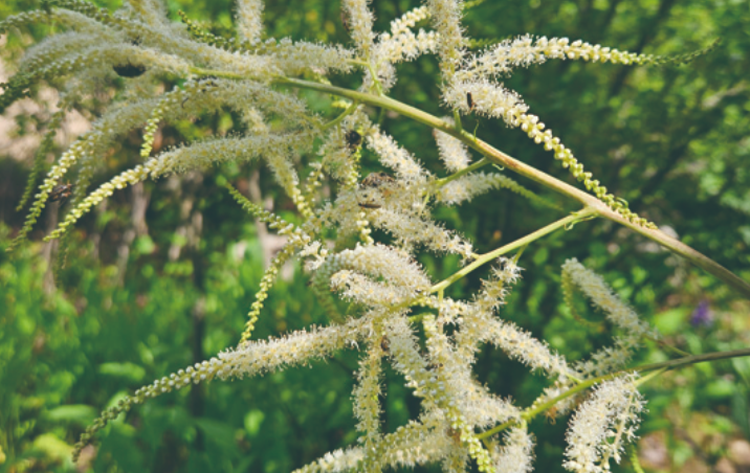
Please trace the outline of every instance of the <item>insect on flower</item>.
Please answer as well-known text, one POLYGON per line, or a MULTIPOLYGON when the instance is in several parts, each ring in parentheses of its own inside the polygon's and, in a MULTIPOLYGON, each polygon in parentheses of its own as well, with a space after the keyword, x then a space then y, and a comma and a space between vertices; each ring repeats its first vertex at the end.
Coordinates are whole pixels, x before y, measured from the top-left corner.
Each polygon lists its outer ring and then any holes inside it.
POLYGON ((388 353, 389 353, 390 347, 390 343, 389 339, 385 336, 383 336, 380 341, 380 346, 383 352, 388 353))
POLYGON ((359 202, 358 205, 363 208, 368 209, 378 209, 382 207, 383 206, 379 204, 374 202, 359 202))
POLYGON ((379 188, 385 185, 395 182, 395 179, 386 173, 384 172, 375 172, 369 174, 361 183, 361 187, 379 188))
POLYGON ((456 445, 459 445, 461 442, 461 435, 460 430, 449 427, 446 431, 447 436, 451 438, 456 445))
POLYGON ((466 96, 467 102, 468 108, 469 106, 469 112, 467 113, 471 113, 473 110, 475 105, 471 92, 467 92, 466 96))
POLYGON ((51 190, 49 201, 52 202, 64 202, 72 193, 72 184, 68 183, 58 185, 51 190))
MULTIPOLYGON (((360 184, 362 188, 371 189, 364 192, 371 195, 372 193, 379 194, 383 197, 390 195, 390 190, 387 188, 390 184, 395 182, 394 178, 384 172, 373 172, 368 175, 360 184), (377 189, 377 191, 373 191, 373 189, 377 189)), ((368 209, 377 209, 383 206, 373 200, 368 199, 358 204, 360 207, 368 209)))
POLYGON ((347 145, 350 150, 354 150, 360 145, 362 140, 362 136, 355 130, 350 130, 346 133, 345 138, 347 145))

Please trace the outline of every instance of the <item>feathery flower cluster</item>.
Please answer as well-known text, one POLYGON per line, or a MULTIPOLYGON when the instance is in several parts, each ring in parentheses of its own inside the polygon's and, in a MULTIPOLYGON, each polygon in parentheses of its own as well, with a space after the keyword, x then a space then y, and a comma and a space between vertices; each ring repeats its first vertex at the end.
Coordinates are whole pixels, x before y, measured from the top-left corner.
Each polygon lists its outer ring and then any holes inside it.
POLYGON ((456 76, 457 80, 465 81, 483 77, 502 76, 510 73, 515 68, 544 63, 549 59, 560 59, 581 60, 595 62, 608 62, 627 65, 638 64, 647 64, 654 61, 655 56, 624 52, 599 45, 594 45, 578 40, 572 42, 567 38, 553 38, 549 39, 543 36, 535 39, 530 35, 524 35, 517 38, 505 40, 481 53, 466 59, 465 65, 456 76))
POLYGON ((144 129, 143 140, 140 155, 144 159, 149 157, 153 148, 153 145, 160 121, 164 118, 165 113, 178 102, 184 107, 185 102, 199 93, 208 93, 211 89, 217 86, 212 83, 203 83, 196 81, 192 81, 184 85, 183 89, 175 89, 164 95, 157 106, 152 110, 151 115, 144 129))
MULTIPOLYGON (((403 374, 407 381, 407 387, 413 388, 415 395, 423 398, 423 406, 427 412, 437 409, 446 411, 446 415, 451 431, 456 433, 460 444, 477 463, 479 470, 483 472, 489 472, 493 471, 489 454, 483 447, 463 415, 458 408, 456 399, 448 391, 449 386, 439 369, 429 371, 427 362, 419 353, 415 338, 404 326, 403 320, 396 319, 390 322, 391 331, 387 332, 390 343, 390 349, 396 362, 394 367, 403 374)), ((428 323, 425 327, 426 333, 435 334, 435 329, 428 317, 428 323)))
POLYGON ((399 18, 398 18, 390 22, 391 28, 390 34, 386 33, 383 34, 383 38, 387 39, 390 37, 394 37, 407 32, 419 22, 429 18, 430 14, 427 6, 420 6, 409 11, 399 18))
POLYGON ((237 2, 237 10, 236 14, 238 31, 241 39, 251 44, 259 43, 263 29, 262 18, 263 4, 261 0, 242 0, 237 2))
MULTIPOLYGON (((384 59, 391 64, 396 64, 405 61, 411 61, 422 55, 436 52, 439 44, 439 37, 437 33, 433 32, 427 32, 420 29, 416 35, 412 32, 408 30, 393 37, 383 36, 378 44, 376 49, 378 59, 384 59)), ((384 74, 389 73, 384 70, 384 74)))
POLYGON ((624 376, 604 382, 597 387, 590 398, 582 404, 573 416, 566 438, 568 446, 565 452, 566 460, 563 465, 566 469, 578 473, 603 473, 610 470, 609 463, 610 457, 619 463, 626 443, 632 442, 636 437, 635 433, 640 422, 639 415, 644 409, 644 402, 636 387, 634 376, 624 376))
POLYGON ((366 452, 372 451, 377 443, 381 439, 380 430, 380 415, 381 411, 378 399, 381 394, 381 375, 382 371, 381 360, 385 351, 380 340, 382 335, 374 328, 367 342, 367 354, 359 361, 360 368, 357 374, 357 383, 353 392, 353 413, 358 420, 357 429, 362 435, 359 440, 366 452))
POLYGON ((441 61, 440 66, 444 81, 448 82, 452 81, 455 72, 458 66, 463 54, 464 41, 463 36, 463 29, 460 23, 463 2, 460 0, 427 0, 427 6, 436 30, 440 36, 439 53, 441 61))
POLYGON ((516 283, 520 276, 521 268, 516 265, 513 261, 507 258, 502 257, 498 259, 499 266, 493 267, 491 273, 490 278, 482 282, 482 289, 476 297, 474 303, 478 310, 486 312, 492 312, 505 303, 505 298, 509 293, 511 285, 516 283))
POLYGON ((537 116, 528 113, 528 107, 515 92, 509 91, 501 84, 496 82, 497 77, 510 74, 515 68, 544 63, 549 59, 564 59, 614 63, 628 65, 659 64, 689 60, 711 49, 706 49, 685 57, 666 58, 620 51, 616 49, 594 45, 578 40, 571 42, 566 38, 551 38, 542 37, 535 39, 529 35, 503 41, 476 54, 462 57, 461 65, 444 85, 443 100, 452 108, 468 114, 473 112, 502 119, 510 126, 521 129, 538 144, 544 144, 545 149, 555 151, 555 159, 560 160, 564 168, 569 168, 573 176, 613 210, 631 222, 656 230, 656 225, 629 210, 627 204, 608 192, 606 187, 592 177, 592 173, 584 171, 583 166, 550 130, 546 130, 537 116))
POLYGON ((380 156, 380 160, 382 164, 392 169, 400 179, 410 184, 422 184, 427 178, 427 173, 422 167, 418 161, 405 150, 398 145, 391 137, 376 129, 367 137, 367 143, 370 148, 380 156))
POLYGON ((468 330, 481 333, 480 341, 487 341, 497 346, 507 353, 509 357, 515 358, 534 369, 541 369, 545 371, 551 376, 558 375, 564 378, 572 372, 563 357, 550 351, 547 345, 509 322, 503 322, 485 317, 478 316, 473 318, 466 317, 464 324, 468 330))
POLYGON ((42 171, 44 166, 47 153, 51 151, 54 143, 54 139, 65 116, 66 108, 61 108, 51 116, 50 120, 47 125, 47 130, 34 156, 34 163, 23 195, 16 208, 17 212, 22 210, 31 197, 37 180, 39 175, 42 171))
POLYGON ((505 436, 505 445, 497 448, 493 453, 494 466, 498 472, 509 473, 529 473, 534 470, 532 465, 534 443, 533 436, 529 434, 525 426, 521 427, 514 427, 509 430, 505 436))
MULTIPOLYGON (((445 133, 434 129, 433 134, 439 150, 439 155, 444 164, 447 171, 452 172, 456 172, 466 168, 471 162, 467 147, 459 140, 445 133)), ((453 120, 448 117, 442 118, 448 123, 453 124, 453 120)))
POLYGON ((462 176, 443 185, 438 189, 435 196, 438 201, 450 205, 454 205, 471 200, 477 196, 485 193, 490 190, 503 188, 528 199, 533 203, 546 207, 558 210, 561 208, 558 205, 543 198, 528 189, 524 187, 514 180, 500 173, 491 173, 477 172, 462 176))
MULTIPOLYGON (((345 250, 335 254, 329 255, 324 266, 318 270, 321 274, 334 274, 347 269, 353 270, 340 276, 341 280, 334 280, 339 287, 344 281, 350 285, 350 292, 355 287, 360 287, 363 281, 352 277, 355 273, 381 277, 387 281, 389 285, 408 291, 415 297, 430 287, 430 282, 416 262, 412 261, 408 255, 396 249, 379 244, 369 246, 358 246, 352 250, 345 250)), ((363 289, 367 288, 366 284, 363 289)))
POLYGON ((345 15, 347 28, 350 32, 353 39, 363 58, 367 59, 373 47, 375 36, 373 29, 374 18, 372 13, 369 8, 367 0, 342 0, 343 15, 345 15))
POLYGON ((293 473, 311 473, 332 472, 336 473, 356 470, 356 469, 363 459, 362 448, 350 448, 346 450, 339 449, 327 453, 321 458, 312 463, 294 471, 293 473))
POLYGON ((467 260, 473 257, 473 248, 471 244, 456 234, 443 228, 436 223, 402 213, 394 212, 387 209, 380 209, 374 216, 372 223, 374 227, 382 228, 397 238, 402 245, 411 248, 415 245, 422 245, 439 253, 459 254, 467 260))
POLYGON ((585 375, 602 375, 623 367, 646 336, 657 336, 656 332, 648 324, 641 320, 635 312, 618 298, 600 276, 585 267, 574 258, 566 261, 563 267, 563 279, 568 279, 579 288, 591 301, 593 305, 603 310, 611 323, 624 332, 616 337, 614 346, 604 348, 592 354, 591 359, 580 363, 576 366, 576 370, 585 375))
MULTIPOLYGON (((70 212, 47 238, 58 238, 84 214, 115 191, 152 177, 263 158, 288 199, 296 205, 296 225, 260 208, 229 185, 229 192, 252 217, 266 223, 286 240, 262 278, 238 347, 151 383, 96 420, 75 447, 76 455, 109 421, 143 401, 199 382, 253 376, 321 359, 347 348, 363 349, 352 397, 361 445, 329 453, 298 471, 377 471, 440 462, 446 471, 465 472, 472 460, 480 472, 531 472, 534 441, 526 424, 531 410, 572 388, 580 381, 621 368, 650 329, 599 277, 572 259, 562 269, 567 302, 572 300, 572 287, 578 286, 620 331, 613 345, 570 367, 566 359, 498 313, 521 271, 514 260, 502 258, 474 297, 461 302, 443 294, 449 279, 435 286, 417 259, 419 250, 461 255, 465 261, 483 262, 469 241, 431 217, 433 204, 459 204, 489 190, 504 188, 543 205, 559 209, 501 173, 476 172, 485 161, 473 165, 466 145, 447 133, 435 131, 439 160, 448 175, 440 180, 422 164, 428 156, 415 157, 375 123, 362 97, 382 96, 396 83, 397 64, 425 54, 439 54, 443 100, 456 115, 474 113, 502 120, 547 149, 592 193, 631 222, 648 225, 606 190, 514 92, 497 81, 515 69, 555 59, 575 59, 623 64, 659 63, 662 59, 565 39, 521 36, 470 54, 460 19, 464 3, 457 0, 431 0, 391 22, 390 32, 376 33, 369 0, 342 0, 342 9, 354 47, 264 38, 261 0, 237 0, 237 38, 228 39, 209 33, 181 13, 188 30, 171 25, 159 0, 129 0, 116 15, 81 0, 57 0, 51 10, 26 13, 0 21, 0 32, 31 22, 51 21, 67 29, 30 50, 17 75, 4 85, 0 111, 27 93, 33 81, 46 80, 61 90, 65 110, 83 102, 95 80, 125 89, 113 97, 118 101, 57 160, 38 189, 19 242, 39 217, 52 190, 72 169, 79 172, 70 212), (260 341, 250 340, 281 265, 297 256, 312 275, 312 288, 330 318, 330 324, 260 341), (554 381, 526 410, 494 394, 471 375, 478 351, 487 342, 534 370, 541 369, 554 381), (242 126, 228 135, 180 145, 151 156, 159 123, 221 110, 234 111, 242 126), (326 124, 304 101, 277 84, 298 87, 300 74, 321 80, 312 89, 333 91, 327 76, 332 72, 352 73, 354 64, 363 69, 360 95, 347 94, 343 113, 326 124), (379 424, 385 362, 401 375, 420 403, 420 415, 386 434, 379 424), (142 160, 89 193, 95 163, 122 135, 143 126, 142 160), (162 94, 153 81, 164 75, 180 85, 162 94), (301 161, 311 169, 303 194, 299 174, 301 161), (435 29, 414 31, 418 23, 431 17, 435 29), (336 298, 354 301, 343 314, 336 298), (375 165, 390 172, 365 173, 375 165)), ((631 376, 605 381, 580 407, 569 427, 565 467, 576 472, 599 472, 608 469, 609 458, 619 462, 623 443, 632 440, 643 403, 631 376)), ((47 152, 63 111, 56 113, 39 153, 47 152)), ((556 406, 563 411, 581 397, 570 396, 556 406)), ((460 137, 461 124, 445 118, 460 137)))
POLYGON ((157 0, 129 0, 124 6, 133 10, 134 15, 144 20, 150 25, 155 26, 168 22, 167 15, 167 10, 165 6, 157 0))

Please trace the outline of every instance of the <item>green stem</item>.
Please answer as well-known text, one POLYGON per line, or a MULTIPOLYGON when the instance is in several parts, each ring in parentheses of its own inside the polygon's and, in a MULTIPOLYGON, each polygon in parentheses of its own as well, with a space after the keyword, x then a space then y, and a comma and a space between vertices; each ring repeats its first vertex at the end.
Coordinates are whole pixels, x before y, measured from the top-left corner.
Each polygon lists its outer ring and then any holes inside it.
POLYGON ((637 381, 641 384, 646 382, 667 370, 694 364, 738 357, 750 356, 750 348, 690 356, 684 358, 630 368, 583 381, 567 391, 548 401, 536 407, 528 409, 521 414, 520 419, 512 419, 476 436, 480 439, 489 437, 510 427, 521 421, 528 421, 551 408, 559 402, 580 392, 600 382, 608 380, 626 373, 657 371, 637 381))
POLYGON ((463 131, 461 119, 461 116, 458 110, 454 110, 453 113, 454 122, 456 131, 460 133, 463 131))
POLYGON ((487 159, 483 158, 478 161, 457 172, 443 178, 435 180, 433 184, 433 188, 438 189, 444 186, 450 182, 455 180, 480 168, 492 162, 487 159))
POLYGON ((354 101, 347 109, 334 119, 322 126, 322 130, 326 130, 335 126, 342 122, 345 118, 345 117, 349 115, 355 111, 359 105, 360 102, 354 101))
POLYGON ((353 64, 358 65, 362 67, 366 67, 369 71, 373 80, 373 84, 374 84, 377 92, 378 92, 377 96, 382 96, 384 92, 383 91, 382 86, 377 76, 375 69, 372 64, 368 61, 355 60, 351 60, 350 63, 353 64))
POLYGON ((515 241, 483 255, 479 255, 473 262, 434 286, 430 290, 431 293, 440 292, 452 284, 486 263, 493 260, 502 255, 519 248, 523 247, 536 240, 554 231, 596 214, 596 211, 587 207, 580 211, 567 216, 519 239, 515 241))

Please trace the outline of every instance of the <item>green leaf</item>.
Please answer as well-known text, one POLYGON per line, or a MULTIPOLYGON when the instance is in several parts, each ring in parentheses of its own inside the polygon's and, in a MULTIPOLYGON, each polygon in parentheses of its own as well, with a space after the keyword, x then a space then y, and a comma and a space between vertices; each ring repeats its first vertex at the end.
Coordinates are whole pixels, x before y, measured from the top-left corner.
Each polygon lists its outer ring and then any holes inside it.
POLYGON ((737 390, 735 383, 726 379, 720 378, 709 382, 705 388, 705 392, 710 398, 719 399, 729 398, 734 395, 737 390))
POLYGON ((98 373, 123 378, 133 382, 141 382, 145 376, 145 369, 135 364, 127 362, 121 363, 112 362, 110 363, 105 363, 98 366, 98 373))
POLYGON ((661 333, 665 335, 669 335, 677 333, 682 330, 684 330, 688 314, 688 309, 684 308, 675 308, 661 313, 655 316, 654 320, 654 324, 661 333))
POLYGON ((244 426, 246 431, 250 437, 254 437, 259 433, 260 429, 262 423, 265 418, 265 414, 261 410, 254 409, 247 413, 244 419, 244 426))
POLYGON ((74 405, 65 405, 57 407, 47 411, 44 416, 48 421, 69 422, 79 425, 85 426, 93 422, 97 415, 96 409, 92 406, 80 404, 76 404, 74 405))

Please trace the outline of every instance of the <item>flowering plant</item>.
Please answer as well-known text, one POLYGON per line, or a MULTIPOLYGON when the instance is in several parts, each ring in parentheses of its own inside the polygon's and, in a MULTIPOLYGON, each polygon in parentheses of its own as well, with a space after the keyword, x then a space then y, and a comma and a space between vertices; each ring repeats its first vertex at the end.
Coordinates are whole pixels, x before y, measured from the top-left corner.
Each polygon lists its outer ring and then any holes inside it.
MULTIPOLYGON (((703 268, 748 298, 750 285, 710 259, 664 233, 607 190, 515 92, 499 81, 519 68, 559 59, 637 65, 683 63, 709 50, 670 58, 630 53, 565 38, 522 36, 473 50, 461 24, 462 11, 475 5, 453 0, 430 0, 393 21, 389 32, 374 32, 372 11, 366 0, 342 0, 342 14, 352 38, 353 47, 263 38, 261 1, 239 0, 236 11, 237 38, 216 36, 183 15, 184 26, 171 23, 157 0, 132 0, 114 14, 80 0, 58 0, 41 9, 8 18, 0 24, 0 32, 31 22, 55 22, 66 29, 29 50, 16 75, 3 85, 0 110, 28 93, 30 84, 44 79, 59 89, 61 106, 49 129, 52 135, 64 111, 78 105, 96 81, 122 77, 126 90, 56 162, 36 192, 25 224, 11 248, 20 245, 65 176, 77 170, 66 218, 46 239, 59 238, 86 213, 119 189, 151 179, 229 162, 263 160, 295 207, 300 222, 292 223, 254 203, 228 184, 228 191, 247 212, 285 237, 285 244, 267 268, 238 345, 141 388, 102 415, 82 436, 74 456, 112 419, 144 401, 195 383, 253 376, 327 357, 345 348, 362 351, 352 395, 360 444, 329 453, 299 471, 380 471, 384 468, 436 463, 448 471, 465 471, 472 461, 480 471, 531 471, 535 444, 527 422, 544 412, 554 417, 575 410, 568 429, 564 468, 580 472, 608 471, 610 460, 620 461, 625 445, 634 439, 644 402, 637 387, 666 369, 700 361, 749 354, 748 350, 682 358, 655 365, 628 368, 630 357, 645 339, 658 339, 660 335, 614 294, 603 279, 572 258, 562 267, 562 285, 569 302, 577 289, 605 312, 616 333, 613 343, 582 360, 569 361, 538 339, 506 320, 499 310, 521 273, 518 261, 524 248, 550 233, 595 218, 604 218, 629 228, 703 268), (498 249, 478 255, 472 242, 456 231, 448 230, 431 215, 436 206, 455 206, 500 187, 559 211, 560 205, 535 194, 502 172, 488 171, 490 164, 515 172, 581 205, 581 209, 498 249), (254 329, 280 267, 293 257, 302 261, 331 323, 271 339, 254 340, 254 329), (549 385, 538 398, 520 403, 494 395, 471 375, 481 345, 490 344, 549 378, 549 385), (586 192, 507 155, 462 127, 466 114, 500 119, 549 151, 586 188, 586 192), (389 97, 400 64, 428 53, 439 57, 442 101, 450 116, 440 118, 389 97), (166 122, 219 108, 233 110, 243 121, 235 134, 187 144, 152 155, 159 125, 166 122), (371 108, 397 113, 432 128, 445 175, 438 177, 402 146, 380 126, 371 108), (383 369, 387 362, 421 401, 421 415, 389 433, 380 430, 383 369), (96 159, 124 133, 142 127, 141 162, 90 191, 96 159), (465 264, 454 275, 436 283, 416 258, 422 252, 459 255, 465 264), (495 266, 477 294, 463 300, 447 296, 446 289, 461 278, 494 260, 495 266), (343 100, 343 112, 329 119, 313 112, 294 91, 301 89, 337 96, 343 100), (331 84, 333 74, 361 74, 362 84, 356 91, 331 84), (366 149, 385 171, 362 175, 366 149), (179 84, 164 93, 154 83, 164 76, 179 84), (302 180, 298 162, 304 158, 312 171, 302 180), (419 23, 430 20, 433 29, 414 31, 419 23), (343 313, 335 297, 352 303, 343 313), (333 193, 324 199, 323 186, 333 193), (473 161, 470 149, 482 157, 473 161)), ((35 175, 23 202, 32 198, 35 175)))

